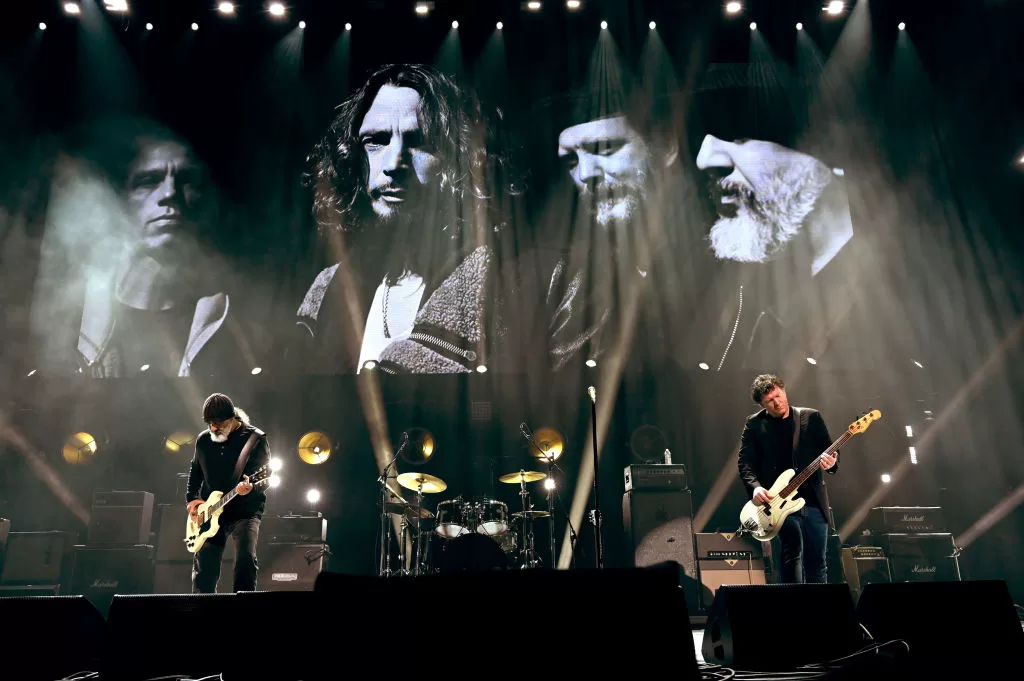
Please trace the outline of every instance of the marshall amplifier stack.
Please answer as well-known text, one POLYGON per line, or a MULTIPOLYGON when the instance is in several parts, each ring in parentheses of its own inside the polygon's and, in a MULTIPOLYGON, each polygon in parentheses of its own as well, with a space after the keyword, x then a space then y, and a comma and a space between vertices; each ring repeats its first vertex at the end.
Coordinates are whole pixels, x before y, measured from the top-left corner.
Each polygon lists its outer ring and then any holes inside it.
POLYGON ((871 509, 867 525, 870 533, 863 538, 862 542, 881 550, 887 559, 891 581, 902 582, 961 581, 958 559, 959 550, 954 546, 952 534, 947 531, 941 507, 876 507, 871 509))

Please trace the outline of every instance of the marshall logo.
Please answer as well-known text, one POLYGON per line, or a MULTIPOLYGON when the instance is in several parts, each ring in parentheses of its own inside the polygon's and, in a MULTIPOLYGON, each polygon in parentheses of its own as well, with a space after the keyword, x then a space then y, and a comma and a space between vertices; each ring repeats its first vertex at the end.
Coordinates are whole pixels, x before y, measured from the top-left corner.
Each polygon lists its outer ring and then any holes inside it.
POLYGON ((902 518, 902 522, 907 523, 920 523, 925 522, 925 518, 924 514, 920 515, 904 514, 902 518))
POLYGON ((932 574, 937 572, 937 566, 924 566, 915 564, 912 569, 912 573, 919 574, 932 574))
POLYGON ((116 589, 119 584, 119 580, 110 580, 96 579, 90 586, 90 588, 99 589, 116 589))

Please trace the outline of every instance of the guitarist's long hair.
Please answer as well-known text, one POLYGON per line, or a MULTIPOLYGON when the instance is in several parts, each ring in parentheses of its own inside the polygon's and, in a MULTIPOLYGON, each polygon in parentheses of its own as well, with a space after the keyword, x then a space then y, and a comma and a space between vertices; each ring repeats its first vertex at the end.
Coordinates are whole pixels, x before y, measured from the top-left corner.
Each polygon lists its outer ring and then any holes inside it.
POLYGON ((239 407, 235 407, 234 410, 235 417, 239 419, 243 424, 247 426, 251 425, 249 417, 247 413, 239 407))

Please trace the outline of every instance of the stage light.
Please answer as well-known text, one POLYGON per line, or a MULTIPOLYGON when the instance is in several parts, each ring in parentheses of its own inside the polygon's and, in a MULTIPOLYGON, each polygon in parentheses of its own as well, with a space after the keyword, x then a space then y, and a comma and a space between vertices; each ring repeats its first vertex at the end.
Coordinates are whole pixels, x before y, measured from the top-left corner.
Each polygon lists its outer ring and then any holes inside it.
POLYGON ((300 20, 298 24, 298 27, 301 29, 305 29, 306 27, 306 23, 304 20, 300 20))
POLYGON ((147 31, 152 31, 154 27, 155 26, 151 23, 147 23, 145 27, 147 31))
POLYGON ((274 488, 279 487, 282 481, 281 477, 275 474, 270 476, 268 481, 269 487, 274 488))
POLYGON ((698 368, 704 371, 708 371, 711 367, 705 362, 701 362, 698 364, 698 368))
POLYGON ((411 464, 418 465, 425 463, 431 458, 435 449, 435 441, 431 432, 421 427, 415 427, 407 430, 408 441, 401 454, 402 459, 411 464))
POLYGON ((330 439, 326 433, 319 431, 310 431, 301 436, 298 442, 297 451, 300 459, 304 462, 311 465, 318 465, 325 462, 330 458, 332 451, 332 445, 330 439))
MULTIPOLYGON (((37 369, 31 369, 26 375, 27 377, 31 377, 35 375, 37 373, 37 369)), ((45 29, 46 28, 42 29, 45 30, 45 29)))
POLYGON ((598 365, 597 364, 596 360, 592 359, 588 359, 585 363, 587 367, 594 368, 598 365))
POLYGON ((881 476, 881 482, 887 484, 891 482, 891 478, 890 474, 884 472, 881 476))
POLYGON ((601 21, 600 26, 602 30, 606 30, 608 26, 607 21, 601 21))
POLYGON ((825 9, 827 13, 834 16, 842 13, 845 8, 845 3, 840 0, 833 0, 829 2, 825 9))
POLYGON ((345 26, 345 30, 347 31, 351 31, 352 27, 352 24, 350 23, 346 23, 345 26))
POLYGON ((63 8, 66 13, 70 15, 79 15, 81 11, 79 4, 75 2, 68 2, 64 4, 63 8))
POLYGON ((566 5, 569 10, 576 10, 580 8, 581 4, 580 0, 567 0, 566 5))
POLYGON ((556 485, 554 479, 550 477, 545 479, 544 486, 545 490, 554 490, 556 485))
POLYGON ((913 364, 922 369, 924 368, 923 364, 916 360, 912 360, 913 364))
POLYGON ((916 449, 913 445, 908 448, 911 464, 916 465, 918 464, 916 449))
POLYGON ((816 359, 812 357, 807 357, 806 360, 809 364, 814 365, 818 364, 817 363, 816 359))
POLYGON ((194 31, 198 31, 199 29, 199 24, 194 22, 194 23, 191 24, 191 29, 194 31))
POLYGON ((417 3, 414 9, 415 13, 421 15, 421 16, 429 14, 430 8, 427 3, 417 3))
POLYGON ((796 30, 798 31, 802 31, 803 29, 803 24, 800 22, 799 21, 796 25, 796 30))
POLYGON ((165 450, 169 453, 177 453, 184 449, 193 443, 195 435, 187 431, 181 430, 176 430, 166 437, 164 441, 165 450))
POLYGON ((542 6, 541 2, 537 0, 530 0, 526 5, 527 9, 535 12, 540 10, 542 6))
POLYGON ((39 28, 39 30, 46 30, 47 26, 44 22, 40 22, 38 26, 39 28))
POLYGON ((150 365, 148 364, 144 364, 140 366, 140 370, 141 372, 145 372, 149 370, 150 369, 150 365))
POLYGON ((315 504, 320 501, 321 497, 319 490, 312 488, 307 491, 306 496, 307 501, 312 504, 315 504))
POLYGON ((741 12, 743 7, 741 2, 732 1, 727 3, 725 9, 727 14, 731 14, 735 15, 741 12))
POLYGON ((749 25, 749 27, 751 31, 755 31, 757 29, 757 25, 756 22, 751 22, 749 25))
POLYGON ((283 467, 283 462, 280 458, 272 457, 269 462, 269 466, 271 471, 275 472, 280 471, 283 467))
POLYGON ((565 447, 565 438, 559 431, 553 428, 543 427, 533 433, 533 439, 537 447, 530 446, 532 456, 543 462, 549 463, 560 458, 564 451, 565 447))
POLYGON ((86 463, 98 450, 98 445, 96 439, 92 434, 85 432, 77 432, 69 437, 63 445, 62 450, 63 457, 68 463, 76 465, 86 463))
POLYGON ((499 21, 496 25, 497 30, 499 30, 499 31, 503 29, 503 22, 499 21))
POLYGON ((905 30, 906 26, 905 22, 900 22, 898 25, 898 30, 903 31, 905 30))
POLYGON ((913 437, 913 429, 911 425, 907 425, 905 426, 906 436, 909 438, 913 437))
POLYGON ((258 375, 262 373, 262 368, 257 366, 258 367, 254 367, 251 371, 251 375, 258 375))
POLYGON ((368 360, 364 362, 363 369, 369 371, 374 370, 377 366, 377 362, 374 360, 368 360))
POLYGON ((220 13, 224 15, 233 15, 235 12, 235 5, 230 2, 220 2, 217 8, 220 13))
POLYGON ((656 29, 656 22, 652 21, 649 24, 649 29, 653 30, 656 29))
POLYGON ((453 29, 457 29, 459 26, 459 24, 457 20, 453 20, 451 25, 453 29))
POLYGON ((123 13, 130 11, 126 0, 104 0, 104 4, 106 9, 111 12, 123 13))
POLYGON ((281 17, 285 16, 286 12, 286 8, 282 3, 278 2, 274 2, 269 4, 268 8, 268 12, 273 16, 277 17, 281 17))
POLYGON ((479 373, 486 373, 488 370, 486 366, 481 364, 477 366, 476 371, 479 373))

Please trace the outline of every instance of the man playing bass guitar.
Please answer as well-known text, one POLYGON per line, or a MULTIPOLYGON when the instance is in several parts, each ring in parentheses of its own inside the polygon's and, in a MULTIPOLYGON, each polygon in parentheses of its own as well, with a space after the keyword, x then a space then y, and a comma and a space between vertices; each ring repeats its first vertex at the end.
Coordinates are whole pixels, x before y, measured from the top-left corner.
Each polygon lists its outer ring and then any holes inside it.
MULTIPOLYGON (((780 474, 787 469, 801 470, 829 448, 832 441, 822 416, 816 409, 790 407, 783 380, 774 375, 764 374, 756 377, 751 388, 752 400, 763 408, 747 418, 742 432, 738 460, 739 475, 755 504, 766 504, 774 498, 768 489, 780 474)), ((781 547, 781 583, 825 583, 827 579, 826 549, 829 525, 825 515, 827 507, 821 471, 817 470, 801 487, 799 494, 807 503, 804 507, 786 518, 778 533, 781 547)), ((825 453, 821 458, 820 467, 833 475, 838 469, 838 450, 833 455, 825 453)))

